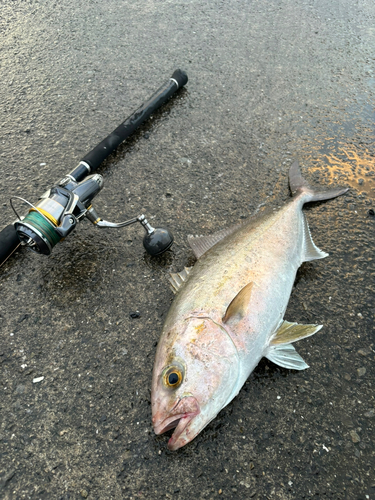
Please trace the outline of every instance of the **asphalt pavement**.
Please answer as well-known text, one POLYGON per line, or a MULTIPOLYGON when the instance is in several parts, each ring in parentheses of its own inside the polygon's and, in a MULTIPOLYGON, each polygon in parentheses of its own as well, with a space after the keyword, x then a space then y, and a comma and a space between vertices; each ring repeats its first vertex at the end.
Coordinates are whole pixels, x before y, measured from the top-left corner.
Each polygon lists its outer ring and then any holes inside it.
POLYGON ((2 0, 0 20, 1 108, 0 145, 0 230, 16 219, 8 199, 16 195, 35 203, 40 195, 76 166, 80 159, 154 92, 178 67, 186 71, 190 81, 99 168, 106 184, 93 203, 100 217, 115 223, 144 213, 152 225, 170 228, 176 238, 172 249, 159 258, 149 257, 142 247, 143 228, 99 229, 85 220, 45 258, 24 249, 17 251, 0 270, 0 499, 15 499, 272 499, 293 500, 323 498, 356 500, 375 499, 375 352, 374 261, 375 197, 375 3, 371 0, 228 0, 143 0, 72 1, 2 0), (293 160, 298 157, 305 177, 318 184, 350 186, 347 195, 305 209, 314 241, 330 257, 301 266, 284 319, 325 325, 315 336, 298 343, 297 350, 311 367, 303 372, 287 371, 263 359, 236 398, 191 443, 176 452, 167 451, 168 435, 155 436, 151 424, 150 389, 154 356, 164 319, 173 298, 168 282, 169 274, 195 262, 187 241, 187 234, 208 234, 247 218, 264 206, 278 207, 289 198, 287 171, 293 160))

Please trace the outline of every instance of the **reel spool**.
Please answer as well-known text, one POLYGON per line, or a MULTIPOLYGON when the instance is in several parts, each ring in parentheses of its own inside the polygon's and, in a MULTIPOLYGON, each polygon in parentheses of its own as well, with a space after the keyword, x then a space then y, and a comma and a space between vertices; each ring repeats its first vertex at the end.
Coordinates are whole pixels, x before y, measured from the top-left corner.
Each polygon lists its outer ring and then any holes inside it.
POLYGON ((50 214, 44 213, 43 215, 35 209, 31 209, 27 215, 22 221, 16 222, 15 227, 19 238, 22 245, 27 246, 35 252, 40 254, 49 255, 56 244, 61 240, 61 236, 54 230, 57 225, 57 221, 51 219, 50 214))

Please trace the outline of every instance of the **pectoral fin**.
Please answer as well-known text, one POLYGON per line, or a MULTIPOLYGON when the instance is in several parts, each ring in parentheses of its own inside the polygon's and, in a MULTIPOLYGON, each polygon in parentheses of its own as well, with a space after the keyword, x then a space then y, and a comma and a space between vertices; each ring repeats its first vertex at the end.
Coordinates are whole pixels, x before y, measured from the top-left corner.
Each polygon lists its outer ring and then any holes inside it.
POLYGON ((250 299, 253 283, 251 282, 244 286, 241 290, 234 298, 229 305, 223 318, 223 323, 227 323, 235 321, 239 321, 245 316, 250 299))

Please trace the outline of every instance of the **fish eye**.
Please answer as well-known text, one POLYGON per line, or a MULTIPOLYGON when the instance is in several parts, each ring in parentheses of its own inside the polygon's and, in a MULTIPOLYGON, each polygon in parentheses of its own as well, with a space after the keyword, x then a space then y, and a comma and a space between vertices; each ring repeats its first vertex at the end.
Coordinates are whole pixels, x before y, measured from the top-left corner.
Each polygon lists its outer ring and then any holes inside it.
POLYGON ((171 388, 176 388, 182 383, 183 377, 183 371, 180 367, 176 366, 169 366, 165 371, 164 369, 163 378, 163 382, 166 387, 171 388))
POLYGON ((175 372, 172 372, 168 377, 168 384, 173 386, 177 384, 179 380, 179 374, 175 372))

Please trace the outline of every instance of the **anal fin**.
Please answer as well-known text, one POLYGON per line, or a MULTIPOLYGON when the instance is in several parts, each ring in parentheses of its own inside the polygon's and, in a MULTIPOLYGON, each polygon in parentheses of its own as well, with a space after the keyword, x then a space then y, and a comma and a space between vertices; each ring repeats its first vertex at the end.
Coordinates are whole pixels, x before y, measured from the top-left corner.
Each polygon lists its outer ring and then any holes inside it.
POLYGON ((312 238, 308 224, 307 219, 303 213, 303 218, 304 246, 304 250, 303 261, 306 262, 310 261, 324 258, 328 256, 329 254, 323 251, 316 246, 312 238))

